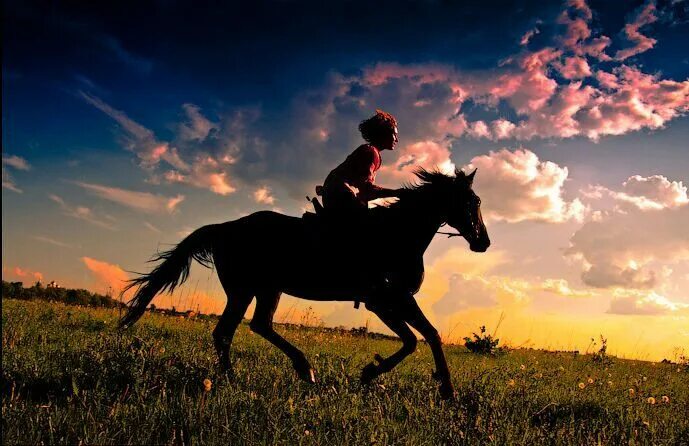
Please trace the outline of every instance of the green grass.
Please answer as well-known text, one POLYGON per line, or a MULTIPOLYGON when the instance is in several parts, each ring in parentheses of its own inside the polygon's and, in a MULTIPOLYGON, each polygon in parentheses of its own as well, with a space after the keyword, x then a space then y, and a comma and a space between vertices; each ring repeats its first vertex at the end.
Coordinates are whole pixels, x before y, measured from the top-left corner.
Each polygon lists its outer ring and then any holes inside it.
POLYGON ((590 356, 522 350, 496 357, 477 356, 458 346, 445 347, 458 397, 452 402, 439 401, 436 382, 431 378, 432 358, 425 343, 392 372, 379 378, 374 385, 363 387, 357 382, 361 369, 377 353, 387 355, 399 348, 399 342, 318 329, 280 326, 276 329, 303 350, 317 371, 318 385, 309 385, 298 380, 287 359, 275 348, 241 325, 233 345, 235 378, 230 382, 218 374, 211 340, 212 322, 147 315, 124 335, 116 332, 117 310, 82 308, 40 302, 2 301, 2 420, 3 444, 425 444, 687 444, 689 439, 689 372, 683 366, 616 359, 608 366, 595 363, 590 356), (212 389, 206 393, 203 382, 207 378, 212 381, 212 389), (661 401, 662 395, 669 397, 669 404, 661 401), (648 404, 651 395, 658 403, 648 404))

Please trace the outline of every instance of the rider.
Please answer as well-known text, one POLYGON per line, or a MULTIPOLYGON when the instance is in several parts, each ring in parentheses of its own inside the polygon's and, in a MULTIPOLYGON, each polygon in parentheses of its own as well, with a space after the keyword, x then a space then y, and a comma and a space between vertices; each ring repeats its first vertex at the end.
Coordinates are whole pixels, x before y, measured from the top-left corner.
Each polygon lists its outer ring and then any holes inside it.
MULTIPOLYGON (((365 221, 368 208, 368 202, 379 198, 398 197, 403 189, 390 189, 381 187, 375 184, 375 176, 381 165, 381 150, 394 150, 398 140, 398 132, 396 119, 392 115, 381 110, 376 110, 376 114, 360 123, 359 130, 363 138, 367 143, 360 146, 356 149, 338 166, 328 175, 322 187, 317 187, 317 193, 323 197, 323 205, 328 215, 344 218, 339 222, 351 223, 353 219, 360 223, 365 221)), ((368 271, 372 285, 368 296, 377 297, 376 301, 380 302, 388 293, 388 279, 378 271, 368 271)), ((355 303, 355 308, 359 307, 358 299, 355 303)))
POLYGON ((399 196, 400 189, 389 189, 381 187, 375 184, 375 175, 381 165, 381 157, 380 152, 384 150, 394 150, 398 140, 397 122, 394 116, 381 110, 376 110, 376 114, 360 123, 359 130, 363 138, 367 143, 360 146, 327 176, 323 186, 316 192, 323 197, 324 208, 331 214, 336 213, 343 216, 354 216, 365 215, 368 205, 368 201, 382 198, 399 196))

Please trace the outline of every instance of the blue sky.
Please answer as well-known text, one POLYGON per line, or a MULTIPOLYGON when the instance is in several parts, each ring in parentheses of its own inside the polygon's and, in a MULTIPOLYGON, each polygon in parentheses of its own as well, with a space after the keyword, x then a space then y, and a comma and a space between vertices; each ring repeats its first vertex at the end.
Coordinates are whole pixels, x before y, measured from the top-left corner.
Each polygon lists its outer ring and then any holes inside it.
MULTIPOLYGON (((479 167, 475 190, 482 197, 494 247, 479 258, 455 240, 435 240, 426 256, 428 277, 418 300, 443 331, 459 319, 465 332, 510 310, 504 329, 513 340, 578 345, 605 328, 620 336, 640 321, 650 327, 643 347, 619 346, 623 354, 652 357, 687 342, 689 331, 672 341, 674 323, 685 323, 689 309, 689 239, 678 227, 687 219, 689 66, 685 43, 689 37, 688 1, 570 2, 338 2, 331 4, 284 2, 220 5, 183 2, 49 5, 11 0, 3 4, 3 278, 28 281, 38 278, 97 289, 116 288, 128 270, 145 270, 145 261, 163 243, 174 243, 194 228, 268 208, 298 216, 307 204, 303 197, 361 142, 356 125, 379 107, 398 116, 401 142, 395 153, 386 153, 378 182, 393 187, 410 180, 412 167, 479 167), (533 336, 535 317, 557 332, 564 323, 577 334, 562 339, 542 328, 542 339, 533 336), (625 241, 657 237, 657 246, 625 241)), ((336 303, 315 306, 325 324, 358 325, 367 317, 336 303)), ((225 304, 218 285, 202 270, 195 279, 207 284, 199 301, 215 312, 225 304)))

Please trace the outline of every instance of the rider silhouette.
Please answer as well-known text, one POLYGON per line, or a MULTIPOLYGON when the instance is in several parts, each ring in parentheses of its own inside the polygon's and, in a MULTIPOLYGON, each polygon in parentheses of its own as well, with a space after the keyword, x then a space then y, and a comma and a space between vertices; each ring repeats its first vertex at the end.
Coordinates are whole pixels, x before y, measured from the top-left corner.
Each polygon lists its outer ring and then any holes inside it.
MULTIPOLYGON (((330 172, 322 186, 317 187, 317 194, 322 195, 324 208, 327 215, 342 224, 349 226, 353 222, 356 226, 366 223, 369 201, 381 198, 398 197, 403 189, 390 189, 381 187, 375 184, 376 173, 381 167, 381 150, 394 150, 398 140, 397 120, 392 115, 381 110, 376 110, 376 114, 360 123, 359 130, 366 143, 354 150, 343 162, 330 172)), ((362 272, 371 285, 367 296, 379 302, 388 297, 392 291, 385 273, 375 270, 362 272)), ((359 300, 355 300, 355 308, 359 308, 359 300)), ((366 299, 369 306, 374 305, 370 300, 366 299)))
POLYGON ((399 196, 400 189, 389 189, 381 187, 375 184, 375 176, 381 165, 381 158, 380 151, 385 150, 394 150, 398 140, 397 122, 394 116, 381 110, 376 110, 376 114, 360 123, 359 130, 363 138, 367 143, 360 146, 356 149, 338 166, 328 175, 322 187, 318 188, 317 193, 323 197, 323 206, 329 214, 344 217, 355 217, 365 215, 369 201, 382 198, 399 196))

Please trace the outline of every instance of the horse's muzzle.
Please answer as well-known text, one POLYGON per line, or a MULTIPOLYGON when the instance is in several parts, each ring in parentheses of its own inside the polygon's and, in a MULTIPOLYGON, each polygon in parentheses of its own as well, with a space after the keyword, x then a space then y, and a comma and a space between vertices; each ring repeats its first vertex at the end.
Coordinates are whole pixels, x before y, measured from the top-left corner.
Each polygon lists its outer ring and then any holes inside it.
POLYGON ((490 245, 490 239, 487 237, 478 240, 472 241, 469 244, 471 251, 476 252, 483 252, 487 251, 487 250, 490 245))

